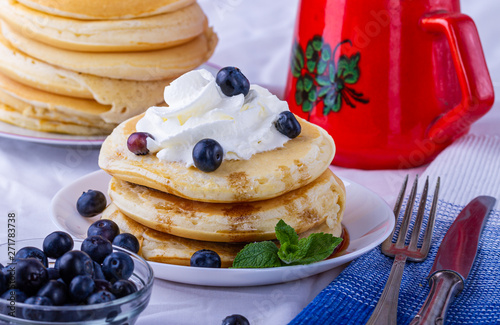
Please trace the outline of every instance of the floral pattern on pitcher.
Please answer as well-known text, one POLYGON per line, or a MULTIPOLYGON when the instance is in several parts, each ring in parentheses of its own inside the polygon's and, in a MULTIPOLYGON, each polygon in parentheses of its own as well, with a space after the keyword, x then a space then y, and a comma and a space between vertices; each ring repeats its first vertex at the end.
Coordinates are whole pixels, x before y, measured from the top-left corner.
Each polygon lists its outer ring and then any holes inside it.
POLYGON ((296 85, 295 100, 297 105, 302 107, 303 112, 309 113, 308 120, 314 107, 320 98, 323 102, 323 113, 325 116, 331 113, 340 111, 344 103, 352 108, 356 108, 356 102, 364 104, 370 102, 363 94, 355 90, 353 86, 359 80, 360 74, 360 70, 358 66, 361 55, 357 52, 351 56, 341 55, 335 63, 335 54, 339 47, 347 43, 352 46, 351 40, 345 40, 336 45, 332 52, 331 46, 323 41, 322 36, 316 35, 307 43, 305 52, 297 41, 294 45, 291 66, 292 74, 296 79, 296 85))

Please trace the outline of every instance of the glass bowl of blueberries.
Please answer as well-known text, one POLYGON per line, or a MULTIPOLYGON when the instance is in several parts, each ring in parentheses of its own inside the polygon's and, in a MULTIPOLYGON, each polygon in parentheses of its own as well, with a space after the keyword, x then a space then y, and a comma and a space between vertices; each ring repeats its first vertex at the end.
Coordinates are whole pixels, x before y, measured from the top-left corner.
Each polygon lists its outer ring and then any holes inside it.
POLYGON ((73 239, 69 234, 61 231, 54 232, 44 238, 13 241, 0 245, 0 323, 25 324, 134 324, 140 314, 149 303, 154 277, 153 270, 145 260, 134 252, 138 250, 138 240, 128 234, 114 239, 119 233, 114 233, 113 227, 101 221, 94 228, 94 234, 89 227, 89 236, 84 240, 73 239))

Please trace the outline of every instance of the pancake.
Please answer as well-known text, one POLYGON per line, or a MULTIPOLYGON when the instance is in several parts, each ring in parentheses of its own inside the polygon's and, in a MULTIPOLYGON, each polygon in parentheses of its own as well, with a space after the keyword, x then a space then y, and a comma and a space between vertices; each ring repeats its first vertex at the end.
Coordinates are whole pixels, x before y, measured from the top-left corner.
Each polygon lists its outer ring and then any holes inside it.
POLYGON ((188 42, 204 32, 208 25, 206 17, 200 7, 196 3, 176 11, 144 18, 133 19, 89 21, 78 20, 55 16, 35 10, 10 0, 0 0, 0 16, 13 30, 25 36, 55 47, 76 51, 103 52, 128 51, 143 51, 167 48, 188 42))
POLYGON ((99 166, 104 170, 115 177, 132 183, 142 185, 184 198, 197 201, 225 203, 238 202, 248 202, 272 198, 309 184, 322 174, 328 167, 332 160, 335 152, 335 145, 330 135, 321 128, 297 117, 302 127, 302 132, 298 137, 289 141, 281 148, 253 155, 249 160, 225 160, 218 169, 210 173, 206 173, 194 167, 186 168, 182 163, 161 161, 153 154, 138 156, 129 151, 126 144, 129 135, 134 132, 136 123, 143 116, 137 116, 120 124, 105 141, 101 148, 99 159, 99 166))
POLYGON ((75 72, 53 66, 28 56, 13 47, 0 34, 0 73, 22 84, 44 91, 66 96, 87 99, 95 99, 98 103, 109 107, 106 111, 100 114, 100 118, 109 123, 119 123, 142 112, 149 107, 163 102, 163 93, 165 86, 169 84, 171 80, 138 81, 113 79, 94 76, 75 72))
MULTIPOLYGON (((227 267, 231 266, 234 259, 238 252, 244 247, 245 243, 218 243, 193 240, 162 233, 144 226, 127 217, 112 203, 106 209, 102 215, 102 219, 110 219, 117 223, 121 231, 130 233, 137 237, 141 245, 140 253, 146 260, 155 262, 189 266, 191 256, 197 251, 203 249, 209 249, 218 253, 221 258, 222 267, 227 267)), ((324 223, 312 229, 308 232, 299 234, 300 239, 306 237, 311 233, 323 232, 332 234, 333 236, 340 237, 342 232, 340 223, 331 228, 324 223)))
POLYGON ((81 99, 57 95, 45 92, 23 85, 0 74, 0 120, 11 124, 30 129, 39 131, 81 135, 105 135, 110 133, 117 124, 111 123, 107 123, 101 119, 100 115, 106 112, 109 108, 91 100, 81 99))
POLYGON ((116 125, 107 123, 98 117, 92 116, 88 117, 84 116, 77 116, 73 114, 64 112, 47 107, 35 106, 14 97, 0 89, 0 103, 1 103, 9 107, 9 110, 14 110, 27 117, 38 119, 50 120, 54 122, 57 122, 73 124, 106 130, 106 133, 102 132, 100 133, 109 134, 116 125))
POLYGON ((158 80, 174 78, 197 67, 208 60, 212 54, 217 43, 217 37, 211 28, 206 29, 202 34, 187 43, 166 49, 138 52, 109 52, 103 53, 71 51, 53 47, 26 37, 12 30, 6 23, 2 22, 1 27, 3 35, 9 42, 13 46, 31 57, 58 67, 73 71, 108 78, 145 81, 150 80, 158 80))
POLYGON ((79 122, 78 118, 82 118, 91 119, 96 122, 101 121, 100 115, 106 112, 111 108, 108 106, 102 105, 92 100, 74 98, 66 96, 62 96, 38 90, 24 85, 8 78, 0 74, 0 92, 5 93, 4 100, 8 100, 7 98, 12 97, 27 104, 28 105, 37 108, 60 112, 72 116, 75 118, 74 122, 79 122))
POLYGON ((309 184, 275 198, 266 200, 242 203, 208 203, 189 200, 148 188, 143 186, 130 183, 113 178, 110 183, 108 193, 114 204, 126 215, 137 222, 155 230, 186 238, 205 241, 228 242, 244 242, 276 239, 274 229, 280 218, 300 233, 325 222, 329 225, 334 225, 340 223, 345 204, 345 191, 343 183, 328 168, 322 175, 309 184))
POLYGON ((106 128, 95 127, 49 120, 42 118, 36 118, 27 116, 16 110, 0 102, 0 121, 15 125, 24 128, 38 131, 58 133, 88 136, 109 134, 113 128, 111 125, 106 128))
POLYGON ((39 11, 59 16, 93 20, 98 19, 118 19, 142 17, 155 15, 167 12, 172 12, 185 7, 195 2, 195 0, 107 0, 98 2, 93 0, 66 0, 62 1, 54 0, 17 0, 22 4, 39 11))
POLYGON ((42 90, 67 96, 90 99, 94 98, 90 90, 80 82, 78 73, 55 67, 26 55, 15 48, 4 38, 0 27, 0 72, 11 79, 15 80, 26 85, 42 90))
POLYGON ((127 232, 132 234, 137 237, 141 245, 140 255, 149 261, 172 264, 189 266, 191 255, 197 251, 203 249, 209 249, 217 252, 221 258, 222 267, 227 267, 231 266, 235 256, 244 246, 245 244, 207 242, 188 239, 167 234, 148 228, 124 215, 114 204, 110 204, 102 214, 102 219, 110 219, 117 223, 121 232, 127 232))

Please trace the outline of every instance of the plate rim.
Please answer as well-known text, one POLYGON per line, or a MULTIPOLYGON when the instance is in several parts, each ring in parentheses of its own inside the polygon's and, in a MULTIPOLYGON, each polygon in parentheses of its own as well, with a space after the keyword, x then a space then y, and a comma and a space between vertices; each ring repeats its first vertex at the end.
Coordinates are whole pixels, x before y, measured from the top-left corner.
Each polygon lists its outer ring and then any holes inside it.
POLYGON ((79 145, 100 146, 107 136, 87 136, 76 135, 74 136, 67 134, 54 133, 53 135, 63 138, 50 137, 51 133, 28 129, 23 128, 0 120, 0 137, 27 142, 36 143, 58 145, 79 145), (12 130, 19 130, 19 133, 13 133, 12 130), (24 133, 32 133, 32 135, 28 134, 21 134, 24 133), (38 133, 41 136, 37 136, 38 133), (69 137, 66 139, 63 137, 69 137))
MULTIPOLYGON (((306 265, 298 265, 283 267, 255 269, 248 268, 242 269, 232 269, 228 268, 220 269, 203 268, 203 273, 209 275, 211 280, 215 274, 222 278, 226 275, 234 275, 237 277, 248 274, 255 274, 264 275, 277 273, 300 274, 297 276, 293 276, 289 279, 283 279, 280 281, 267 281, 247 282, 249 283, 218 281, 208 283, 204 281, 180 281, 170 277, 158 276, 156 273, 156 268, 167 268, 177 272, 191 270, 198 273, 201 269, 192 270, 192 267, 148 261, 155 272, 155 278, 184 284, 217 287, 239 287, 275 284, 297 280, 322 273, 350 262, 381 244, 393 231, 395 224, 395 218, 389 217, 394 214, 392 210, 389 206, 378 194, 366 187, 356 182, 344 177, 338 176, 345 183, 350 183, 345 187, 353 185, 366 191, 383 205, 386 210, 387 218, 380 222, 380 224, 387 222, 387 229, 382 235, 365 246, 353 252, 330 259, 325 260, 306 265), (301 271, 313 269, 324 269, 318 272, 314 271, 310 274, 303 272, 301 276, 301 271), (330 264, 336 264, 332 267, 330 264)), ((110 178, 112 177, 103 170, 96 170, 77 179, 60 189, 54 196, 50 205, 50 218, 57 228, 68 233, 75 238, 79 238, 57 221, 56 205, 66 193, 69 188, 77 183, 83 182, 88 179, 105 176, 110 178)), ((347 196, 346 207, 346 211, 348 208, 349 198, 347 196)))

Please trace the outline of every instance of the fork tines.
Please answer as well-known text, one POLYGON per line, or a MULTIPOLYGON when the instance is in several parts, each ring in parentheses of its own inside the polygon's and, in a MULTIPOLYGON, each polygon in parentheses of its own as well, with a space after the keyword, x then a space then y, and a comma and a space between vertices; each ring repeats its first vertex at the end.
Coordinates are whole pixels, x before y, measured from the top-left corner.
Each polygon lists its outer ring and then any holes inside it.
MULTIPOLYGON (((424 215, 428 193, 429 183, 429 178, 427 177, 423 191, 420 200, 417 213, 410 240, 408 246, 405 245, 410 223, 411 222, 418 184, 418 174, 413 184, 399 230, 399 234, 395 243, 392 242, 396 228, 396 226, 392 233, 382 244, 382 252, 386 255, 392 257, 401 252, 404 251, 407 256, 409 261, 423 261, 427 255, 430 248, 431 238, 433 230, 438 198, 440 183, 440 178, 438 177, 434 192, 434 196, 429 216, 422 243, 420 250, 417 246, 424 215)), ((396 221, 398 221, 408 182, 408 175, 407 175, 398 196, 394 209, 396 221)))

